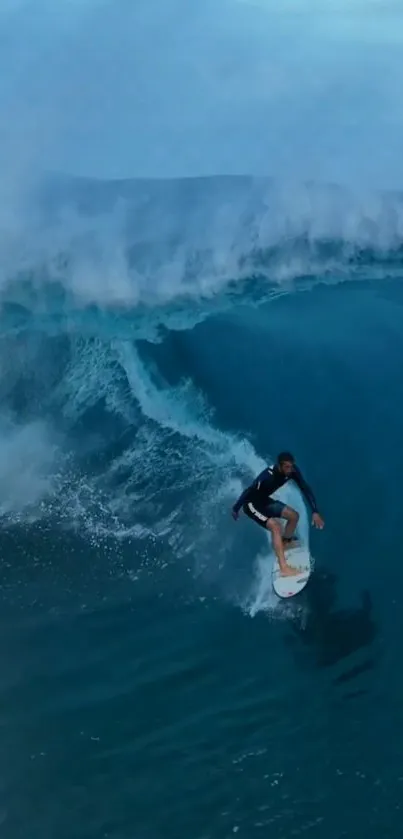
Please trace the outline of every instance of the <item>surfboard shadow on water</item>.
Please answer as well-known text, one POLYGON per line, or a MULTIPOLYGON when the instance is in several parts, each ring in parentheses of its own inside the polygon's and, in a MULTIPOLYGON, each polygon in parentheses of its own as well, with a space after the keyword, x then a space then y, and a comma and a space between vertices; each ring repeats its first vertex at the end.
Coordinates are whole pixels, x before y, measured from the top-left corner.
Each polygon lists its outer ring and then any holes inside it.
MULTIPOLYGON (((378 624, 375 620, 372 597, 368 590, 362 590, 358 607, 344 607, 337 604, 337 578, 335 574, 322 571, 314 571, 306 588, 298 598, 300 608, 289 626, 286 642, 293 648, 297 656, 304 648, 310 651, 315 666, 319 668, 333 668, 343 662, 350 665, 333 679, 333 685, 348 685, 358 677, 374 668, 377 662, 373 651, 365 656, 354 654, 372 647, 379 630, 378 624)), ((365 689, 359 688, 343 695, 346 700, 366 693, 365 689)))

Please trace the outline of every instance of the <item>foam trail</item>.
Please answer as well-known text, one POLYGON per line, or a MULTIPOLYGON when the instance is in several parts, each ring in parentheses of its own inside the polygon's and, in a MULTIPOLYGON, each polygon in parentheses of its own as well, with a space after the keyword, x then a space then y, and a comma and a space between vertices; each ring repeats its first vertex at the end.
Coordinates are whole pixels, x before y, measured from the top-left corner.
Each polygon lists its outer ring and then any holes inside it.
POLYGON ((137 400, 144 416, 158 423, 160 427, 177 433, 187 438, 193 438, 203 445, 206 454, 211 456, 217 466, 231 463, 255 473, 264 468, 266 462, 257 455, 253 447, 248 441, 220 431, 212 426, 205 418, 194 412, 201 400, 190 390, 189 383, 185 383, 178 389, 157 387, 132 344, 128 342, 115 342, 114 346, 120 363, 124 369, 133 394, 137 400))

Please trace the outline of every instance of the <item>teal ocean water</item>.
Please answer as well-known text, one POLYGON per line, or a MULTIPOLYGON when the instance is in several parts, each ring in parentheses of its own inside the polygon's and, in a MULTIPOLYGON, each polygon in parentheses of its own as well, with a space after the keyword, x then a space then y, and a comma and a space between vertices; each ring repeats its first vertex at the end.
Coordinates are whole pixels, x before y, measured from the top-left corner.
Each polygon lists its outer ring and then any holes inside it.
MULTIPOLYGON (((230 837, 400 837, 403 790, 402 565, 403 388, 402 204, 400 195, 374 196, 368 206, 342 189, 305 186, 296 194, 267 181, 242 177, 157 182, 52 181, 28 209, 32 240, 9 242, 3 265, 0 350, 0 502, 1 522, 0 815, 7 838, 226 839, 230 837), (291 603, 279 603, 271 592, 269 547, 264 532, 243 517, 235 525, 229 511, 240 490, 281 448, 291 448, 314 490, 327 525, 322 533, 310 531, 306 515, 302 522, 316 565, 306 593, 291 603)), ((298 490, 290 489, 290 500, 305 512, 298 490)))

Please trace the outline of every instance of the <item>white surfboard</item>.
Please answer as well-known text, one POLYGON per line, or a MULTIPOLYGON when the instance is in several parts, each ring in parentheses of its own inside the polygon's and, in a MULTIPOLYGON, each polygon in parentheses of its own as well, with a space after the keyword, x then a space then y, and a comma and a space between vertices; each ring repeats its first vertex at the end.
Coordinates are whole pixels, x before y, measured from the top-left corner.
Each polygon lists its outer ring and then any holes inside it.
POLYGON ((294 596, 304 589, 309 579, 312 568, 312 559, 308 547, 303 544, 299 546, 285 550, 285 556, 288 564, 295 568, 300 569, 300 573, 292 576, 281 576, 280 569, 276 555, 273 552, 272 582, 275 593, 282 598, 286 598, 294 596))

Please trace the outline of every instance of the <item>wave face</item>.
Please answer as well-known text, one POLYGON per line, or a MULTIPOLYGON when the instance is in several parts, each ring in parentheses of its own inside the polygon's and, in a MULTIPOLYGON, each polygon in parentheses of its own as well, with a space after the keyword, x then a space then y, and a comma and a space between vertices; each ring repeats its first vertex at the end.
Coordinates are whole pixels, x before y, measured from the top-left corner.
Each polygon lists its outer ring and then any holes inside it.
MULTIPOLYGON (((208 815, 209 837, 276 824, 280 835, 322 823, 330 837, 361 818, 376 797, 366 835, 373 836, 389 818, 390 836, 399 835, 390 814, 399 802, 399 748, 390 740, 388 759, 380 773, 387 721, 401 714, 388 689, 389 658, 380 657, 381 642, 395 623, 387 644, 399 655, 398 613, 400 484, 402 468, 402 201, 400 194, 354 195, 336 187, 294 186, 247 178, 217 178, 164 182, 103 182, 52 180, 24 208, 24 224, 2 232, 0 395, 0 510, 2 515, 3 633, 11 634, 10 655, 21 659, 21 673, 4 661, 5 748, 14 775, 5 781, 9 835, 18 836, 22 811, 36 834, 61 831, 66 809, 72 832, 92 835, 139 826, 143 836, 156 836, 169 819, 174 834, 202 835, 196 804, 208 815), (239 491, 276 452, 284 447, 294 450, 326 516, 326 530, 310 539, 317 566, 309 596, 295 608, 282 609, 271 596, 267 543, 263 534, 243 519, 235 525, 228 512, 239 491), (42 768, 31 787, 25 786, 26 745, 42 768), (303 775, 310 766, 317 798, 308 813, 303 775), (161 814, 146 803, 145 791, 161 797, 161 814), (55 809, 46 796, 50 777, 55 786, 55 809), (297 720, 289 702, 296 689, 299 697, 297 720), (209 772, 219 765, 227 767, 211 784, 209 772), (231 778, 231 803, 226 799, 224 775, 231 778), (83 807, 81 783, 92 805, 83 807)), ((305 514, 299 493, 290 487, 287 499, 305 514)))

